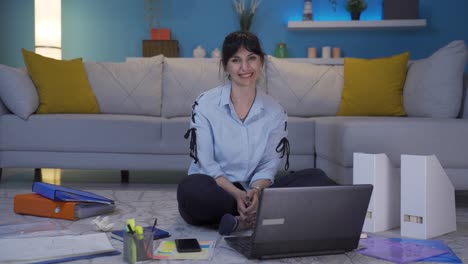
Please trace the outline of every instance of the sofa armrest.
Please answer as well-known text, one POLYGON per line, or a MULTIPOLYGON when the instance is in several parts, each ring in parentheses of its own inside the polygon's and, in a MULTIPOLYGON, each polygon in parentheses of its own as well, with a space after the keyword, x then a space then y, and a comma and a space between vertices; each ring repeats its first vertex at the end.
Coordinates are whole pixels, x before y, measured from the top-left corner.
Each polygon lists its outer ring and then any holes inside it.
POLYGON ((464 119, 468 119, 468 72, 466 72, 464 73, 463 82, 463 92, 462 105, 460 115, 460 117, 464 119))

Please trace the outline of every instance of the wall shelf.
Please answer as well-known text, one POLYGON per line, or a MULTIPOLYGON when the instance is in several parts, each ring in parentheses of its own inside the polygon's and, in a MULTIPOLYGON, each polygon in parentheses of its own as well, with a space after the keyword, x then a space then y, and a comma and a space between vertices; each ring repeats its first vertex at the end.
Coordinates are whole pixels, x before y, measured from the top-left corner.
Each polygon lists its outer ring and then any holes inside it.
POLYGON ((344 58, 286 58, 287 61, 302 62, 306 63, 310 63, 320 65, 343 65, 344 63, 344 58))
POLYGON ((399 20, 383 20, 369 21, 365 20, 353 21, 288 21, 288 30, 309 30, 332 29, 368 29, 403 28, 420 28, 425 27, 427 23, 426 19, 403 19, 399 20))

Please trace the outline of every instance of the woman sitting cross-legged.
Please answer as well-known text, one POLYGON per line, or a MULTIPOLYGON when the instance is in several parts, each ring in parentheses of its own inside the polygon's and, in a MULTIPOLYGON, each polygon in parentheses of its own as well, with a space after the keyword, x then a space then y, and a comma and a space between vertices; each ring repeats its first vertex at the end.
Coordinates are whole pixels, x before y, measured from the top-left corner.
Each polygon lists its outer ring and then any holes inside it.
POLYGON ((228 235, 235 231, 250 228, 255 223, 260 193, 265 188, 336 185, 334 181, 328 178, 323 171, 316 169, 303 170, 280 177, 275 178, 282 157, 286 154, 286 170, 289 165, 289 143, 287 139, 287 114, 277 102, 257 87, 256 83, 263 70, 265 57, 258 38, 250 32, 233 32, 225 37, 222 49, 221 65, 229 81, 226 85, 214 88, 203 93, 194 101, 190 127, 185 138, 190 137, 190 155, 194 159, 189 169, 188 175, 178 186, 177 195, 179 211, 183 219, 188 223, 194 225, 216 225, 221 235, 228 235))

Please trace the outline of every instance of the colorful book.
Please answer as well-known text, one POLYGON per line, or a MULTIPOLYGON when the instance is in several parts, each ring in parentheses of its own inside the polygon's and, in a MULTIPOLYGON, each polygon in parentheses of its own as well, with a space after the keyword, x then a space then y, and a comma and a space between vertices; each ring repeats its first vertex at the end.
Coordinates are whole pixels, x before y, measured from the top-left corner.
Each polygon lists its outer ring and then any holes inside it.
MULTIPOLYGON (((154 240, 162 238, 165 238, 170 236, 170 233, 166 231, 161 229, 155 228, 154 237, 153 235, 154 240)), ((110 237, 115 239, 123 242, 123 230, 117 230, 112 232, 110 237)), ((151 232, 151 231, 153 227, 151 226, 146 226, 148 227, 144 227, 144 231, 142 232, 151 232)))
POLYGON ((90 203, 70 202, 56 201, 46 198, 36 193, 28 193, 26 194, 18 194, 14 196, 14 213, 21 214, 30 215, 71 220, 75 220, 108 213, 115 211, 115 204, 90 203))
POLYGON ((167 240, 161 242, 157 248, 154 255, 154 259, 161 259, 159 260, 167 259, 169 260, 174 259, 197 260, 211 260, 213 253, 215 247, 216 241, 199 241, 200 246, 202 251, 198 252, 184 253, 179 253, 176 248, 175 240, 167 240))
POLYGON ((106 204, 114 204, 113 200, 97 195, 93 193, 61 186, 42 182, 34 182, 32 187, 32 191, 41 195, 49 199, 57 201, 85 202, 101 203, 106 204))

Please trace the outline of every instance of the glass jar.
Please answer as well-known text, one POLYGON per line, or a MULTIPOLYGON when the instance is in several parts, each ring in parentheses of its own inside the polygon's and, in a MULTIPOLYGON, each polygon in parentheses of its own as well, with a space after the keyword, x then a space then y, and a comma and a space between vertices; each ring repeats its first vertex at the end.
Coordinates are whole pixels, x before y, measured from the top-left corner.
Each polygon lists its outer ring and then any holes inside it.
POLYGON ((286 45, 285 43, 278 43, 274 53, 274 56, 278 58, 286 58, 288 57, 286 45))

